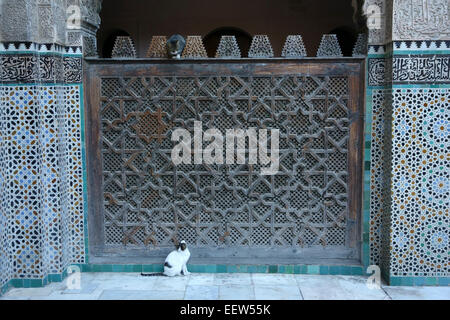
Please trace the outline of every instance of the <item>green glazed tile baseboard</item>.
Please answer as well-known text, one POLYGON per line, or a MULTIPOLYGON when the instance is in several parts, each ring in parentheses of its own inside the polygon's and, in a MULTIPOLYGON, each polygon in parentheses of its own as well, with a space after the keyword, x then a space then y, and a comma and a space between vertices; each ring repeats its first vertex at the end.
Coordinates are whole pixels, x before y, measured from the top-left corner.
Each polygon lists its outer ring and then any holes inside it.
MULTIPOLYGON (((363 275, 364 266, 330 266, 308 265, 210 265, 188 264, 189 271, 195 273, 267 273, 290 274, 321 274, 326 275, 330 274, 343 275, 363 275)), ((163 264, 135 265, 122 265, 120 264, 108 265, 84 264, 82 265, 75 265, 80 268, 82 272, 163 272, 163 264)))
POLYGON ((0 296, 4 295, 7 291, 13 288, 37 288, 44 287, 51 283, 58 282, 62 282, 66 278, 68 274, 66 270, 61 274, 48 274, 45 278, 41 279, 11 279, 1 288, 0 292, 0 296))
POLYGON ((391 277, 388 282, 390 286, 450 286, 450 277, 391 277))

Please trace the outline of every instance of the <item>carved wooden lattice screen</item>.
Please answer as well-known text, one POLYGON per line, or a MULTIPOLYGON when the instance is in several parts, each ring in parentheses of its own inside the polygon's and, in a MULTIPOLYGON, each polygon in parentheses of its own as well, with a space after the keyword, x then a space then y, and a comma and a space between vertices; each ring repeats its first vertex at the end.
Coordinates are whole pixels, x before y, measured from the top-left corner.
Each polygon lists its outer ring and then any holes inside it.
POLYGON ((226 261, 249 262, 279 262, 287 259, 296 263, 328 259, 359 260, 359 253, 362 182, 363 122, 363 61, 354 59, 321 60, 315 59, 291 60, 274 59, 210 62, 212 60, 171 62, 167 61, 133 61, 119 63, 91 59, 87 65, 87 135, 89 190, 89 223, 91 256, 103 258, 97 261, 136 261, 145 257, 162 258, 177 240, 187 240, 194 260, 221 258, 226 261), (170 140, 175 128, 186 128, 193 134, 194 121, 202 121, 204 130, 217 127, 224 135, 227 129, 267 128, 280 130, 280 172, 273 176, 260 175, 261 165, 172 165, 171 152, 175 143, 170 140))

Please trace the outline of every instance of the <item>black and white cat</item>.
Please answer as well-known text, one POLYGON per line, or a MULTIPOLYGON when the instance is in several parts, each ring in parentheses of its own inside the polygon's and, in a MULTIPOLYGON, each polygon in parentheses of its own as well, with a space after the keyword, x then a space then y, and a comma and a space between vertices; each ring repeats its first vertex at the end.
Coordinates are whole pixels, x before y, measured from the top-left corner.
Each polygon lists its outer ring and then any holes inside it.
POLYGON ((187 263, 190 257, 190 253, 185 241, 181 241, 179 245, 178 244, 177 249, 170 252, 165 261, 164 266, 164 273, 157 273, 147 274, 141 273, 142 276, 160 276, 162 275, 172 277, 182 275, 186 275, 190 274, 187 269, 187 263))

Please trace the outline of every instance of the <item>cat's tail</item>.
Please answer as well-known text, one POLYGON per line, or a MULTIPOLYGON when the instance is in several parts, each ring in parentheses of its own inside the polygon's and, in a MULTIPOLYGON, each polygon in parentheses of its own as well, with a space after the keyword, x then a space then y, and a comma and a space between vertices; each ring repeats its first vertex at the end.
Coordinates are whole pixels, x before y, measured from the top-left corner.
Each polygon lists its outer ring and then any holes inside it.
POLYGON ((165 276, 165 274, 161 272, 159 273, 141 273, 141 276, 148 277, 161 276, 165 276))

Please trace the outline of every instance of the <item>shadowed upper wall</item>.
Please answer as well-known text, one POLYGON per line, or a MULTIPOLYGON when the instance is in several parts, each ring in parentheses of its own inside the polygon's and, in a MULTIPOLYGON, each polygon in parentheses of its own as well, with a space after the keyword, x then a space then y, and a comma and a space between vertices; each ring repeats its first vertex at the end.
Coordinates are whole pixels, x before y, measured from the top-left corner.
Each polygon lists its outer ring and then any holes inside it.
POLYGON ((184 35, 200 35, 205 36, 214 30, 223 27, 232 27, 240 29, 252 35, 259 34, 269 35, 276 56, 280 56, 283 45, 287 35, 294 34, 302 34, 309 56, 314 56, 318 47, 322 35, 338 28, 353 30, 355 35, 358 31, 357 23, 354 19, 354 11, 351 0, 230 0, 226 1, 194 0, 185 1, 175 0, 158 1, 154 0, 108 0, 103 2, 103 6, 101 14, 102 23, 98 35, 99 54, 103 57, 107 55, 102 48, 105 42, 117 30, 128 32, 134 40, 139 57, 144 57, 152 36, 157 35, 164 35, 169 36, 176 33, 184 35))

